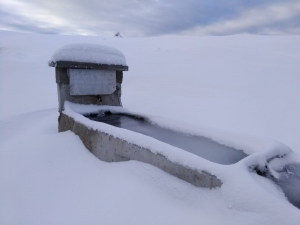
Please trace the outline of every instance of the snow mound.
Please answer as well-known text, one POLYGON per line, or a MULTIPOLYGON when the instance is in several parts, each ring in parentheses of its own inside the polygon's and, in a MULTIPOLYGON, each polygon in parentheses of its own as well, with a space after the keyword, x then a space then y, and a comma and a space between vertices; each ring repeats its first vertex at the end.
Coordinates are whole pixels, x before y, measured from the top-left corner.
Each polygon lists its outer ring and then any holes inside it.
POLYGON ((53 55, 51 59, 54 63, 58 61, 84 62, 89 63, 105 64, 112 65, 121 65, 126 66, 126 61, 125 57, 122 52, 114 48, 101 45, 81 43, 82 44, 72 44, 66 45, 57 50, 53 55))

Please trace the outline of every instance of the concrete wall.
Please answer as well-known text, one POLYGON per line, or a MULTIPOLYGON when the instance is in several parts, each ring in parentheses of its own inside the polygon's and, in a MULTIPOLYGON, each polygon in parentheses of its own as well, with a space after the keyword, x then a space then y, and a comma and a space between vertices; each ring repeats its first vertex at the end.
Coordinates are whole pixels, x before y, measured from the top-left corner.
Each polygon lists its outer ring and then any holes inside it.
POLYGON ((116 74, 116 91, 109 95, 93 95, 75 96, 71 96, 70 93, 70 87, 69 83, 70 83, 68 75, 68 71, 67 68, 60 68, 56 67, 56 81, 57 85, 59 108, 59 112, 62 112, 64 103, 66 100, 72 102, 80 104, 86 104, 103 105, 122 106, 121 99, 121 86, 123 78, 123 72, 121 71, 117 71, 116 74))
POLYGON ((59 115, 59 132, 70 130, 79 136, 86 148, 90 150, 97 158, 107 162, 117 162, 122 161, 135 160, 153 165, 163 170, 168 173, 199 187, 212 188, 219 187, 223 184, 217 177, 205 171, 200 172, 185 167, 179 164, 171 162, 164 156, 160 154, 153 154, 150 150, 114 137, 106 133, 89 129, 84 125, 75 121, 70 117, 62 113, 59 115))

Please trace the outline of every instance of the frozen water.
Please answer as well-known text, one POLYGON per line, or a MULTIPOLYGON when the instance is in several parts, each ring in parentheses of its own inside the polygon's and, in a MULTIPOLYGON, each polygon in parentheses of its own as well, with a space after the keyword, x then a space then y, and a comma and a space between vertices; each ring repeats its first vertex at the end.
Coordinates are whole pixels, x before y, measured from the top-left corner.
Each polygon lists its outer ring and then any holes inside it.
POLYGON ((86 115, 89 119, 112 125, 117 127, 126 129, 146 135, 176 147, 180 148, 213 162, 226 165, 235 163, 239 161, 247 156, 243 151, 238 150, 222 145, 207 138, 199 136, 185 134, 168 129, 163 128, 152 124, 148 121, 141 117, 137 117, 121 114, 111 114, 107 115, 99 114, 96 116, 90 115, 86 115))

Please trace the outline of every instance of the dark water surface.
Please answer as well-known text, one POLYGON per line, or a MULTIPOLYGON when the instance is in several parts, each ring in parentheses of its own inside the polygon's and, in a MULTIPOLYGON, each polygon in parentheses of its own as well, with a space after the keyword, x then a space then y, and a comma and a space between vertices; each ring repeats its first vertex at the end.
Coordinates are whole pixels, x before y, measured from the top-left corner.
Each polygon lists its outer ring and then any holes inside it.
MULTIPOLYGON (((274 178, 271 174, 266 174, 265 178, 266 177, 270 179, 280 187, 289 201, 291 203, 296 207, 300 209, 300 164, 293 164, 285 166, 283 170, 279 172, 280 176, 278 179, 274 178)), ((299 223, 300 225, 300 220, 299 223)))
POLYGON ((121 114, 110 114, 101 116, 97 115, 84 115, 88 118, 95 121, 101 122, 117 127, 126 129, 146 135, 154 138, 158 140, 182 149, 206 159, 213 162, 226 165, 233 164, 248 156, 242 151, 238 150, 222 145, 207 138, 199 136, 189 135, 171 130, 157 126, 152 124, 148 121, 142 118, 121 114))

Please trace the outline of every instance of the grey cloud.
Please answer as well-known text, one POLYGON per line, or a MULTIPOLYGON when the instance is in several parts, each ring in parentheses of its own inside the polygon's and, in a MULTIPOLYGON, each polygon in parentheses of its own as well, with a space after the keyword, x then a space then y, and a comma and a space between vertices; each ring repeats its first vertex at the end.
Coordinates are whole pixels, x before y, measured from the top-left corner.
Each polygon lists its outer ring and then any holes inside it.
POLYGON ((56 27, 48 27, 42 26, 40 27, 37 23, 27 19, 21 16, 15 15, 13 15, 13 19, 9 17, 12 15, 0 10, 0 15, 1 13, 0 20, 0 28, 4 29, 8 27, 8 30, 25 32, 29 32, 47 34, 58 34, 64 31, 56 27))
MULTIPOLYGON (((250 10, 255 9, 267 8, 269 5, 298 2, 297 0, 234 0, 230 1, 226 0, 164 0, 112 0, 108 1, 90 0, 57 0, 47 1, 29 0, 25 2, 38 13, 39 9, 46 10, 48 14, 54 17, 60 18, 64 20, 64 24, 60 24, 36 20, 27 15, 28 18, 20 17, 17 12, 7 12, 5 17, 0 16, 0 24, 6 23, 8 26, 30 31, 35 32, 62 33, 81 33, 84 31, 99 35, 112 35, 118 31, 122 33, 126 36, 149 36, 181 33, 191 31, 199 27, 203 27, 212 26, 227 20, 234 20, 250 10), (10 22, 20 19, 18 23, 10 22)), ((211 32, 219 35, 237 32, 248 32, 257 33, 268 28, 281 30, 286 32, 290 31, 284 26, 295 28, 299 27, 299 17, 295 17, 287 21, 278 21, 271 24, 265 24, 249 27, 225 30, 218 32, 211 32)))
POLYGON ((300 2, 280 4, 268 5, 258 8, 249 9, 231 19, 224 20, 211 24, 207 26, 197 26, 195 29, 184 32, 188 34, 208 35, 206 34, 215 35, 226 35, 231 34, 242 33, 271 34, 300 34, 299 29, 300 6, 300 2))

